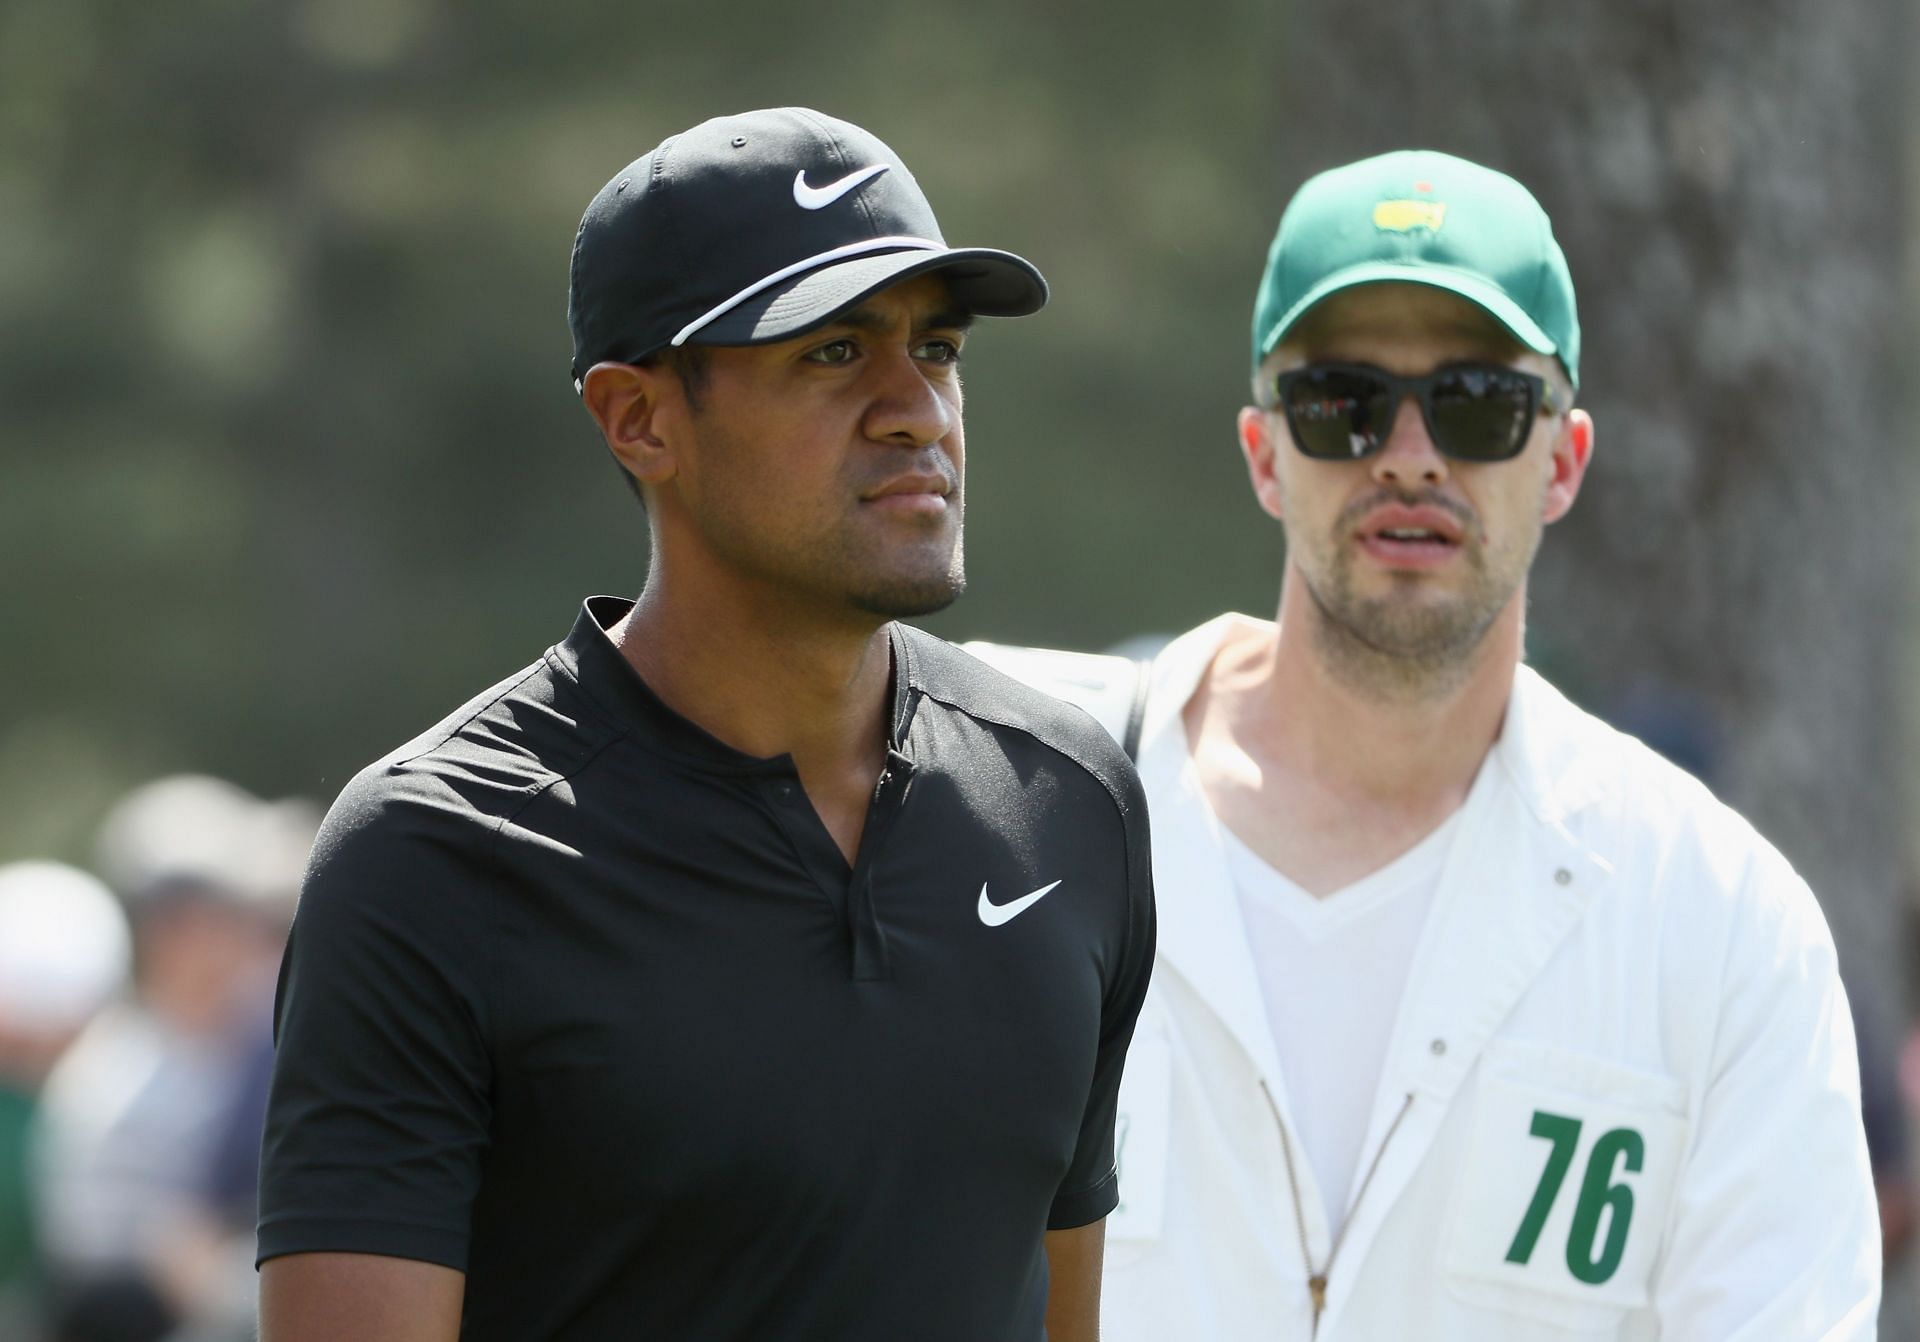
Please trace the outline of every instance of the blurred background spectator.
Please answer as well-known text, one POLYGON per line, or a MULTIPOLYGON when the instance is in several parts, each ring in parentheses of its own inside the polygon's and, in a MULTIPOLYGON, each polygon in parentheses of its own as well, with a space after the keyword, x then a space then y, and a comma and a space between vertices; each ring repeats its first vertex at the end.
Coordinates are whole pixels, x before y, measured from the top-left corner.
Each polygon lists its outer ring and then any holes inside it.
POLYGON ((207 777, 178 775, 143 786, 113 807, 99 833, 97 862, 130 914, 134 955, 132 991, 95 1014, 47 1075, 33 1123, 32 1170, 39 1254, 52 1342, 206 1342, 250 1337, 254 1312, 253 1221, 260 1121, 271 1058, 270 1003, 278 959, 318 812, 303 802, 265 803, 230 783, 207 777))
POLYGON ((126 986, 131 963, 129 932, 120 908, 104 884, 78 869, 54 862, 30 861, 0 866, 0 1340, 29 1336, 39 1282, 27 1152, 29 1131, 42 1088, 57 1059, 96 1013, 126 986))

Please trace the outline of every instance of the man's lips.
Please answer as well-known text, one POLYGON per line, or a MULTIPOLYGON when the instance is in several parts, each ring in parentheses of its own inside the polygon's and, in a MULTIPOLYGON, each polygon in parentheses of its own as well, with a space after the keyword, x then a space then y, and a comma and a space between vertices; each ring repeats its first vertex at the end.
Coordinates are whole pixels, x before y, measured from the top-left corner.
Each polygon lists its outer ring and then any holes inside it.
POLYGON ((1359 530, 1362 537, 1392 537, 1397 539, 1434 541, 1453 546, 1460 544, 1465 532, 1458 518, 1448 510, 1429 505, 1417 506, 1390 504, 1372 510, 1362 518, 1359 530))
POLYGON ((1428 568, 1444 563, 1460 550, 1466 536, 1466 529, 1454 511, 1437 506, 1390 503, 1364 512, 1354 532, 1364 552, 1386 565, 1401 568, 1428 568))
POLYGON ((947 508, 952 482, 942 474, 917 472, 894 477, 878 487, 862 495, 862 502, 888 510, 942 512, 947 508))

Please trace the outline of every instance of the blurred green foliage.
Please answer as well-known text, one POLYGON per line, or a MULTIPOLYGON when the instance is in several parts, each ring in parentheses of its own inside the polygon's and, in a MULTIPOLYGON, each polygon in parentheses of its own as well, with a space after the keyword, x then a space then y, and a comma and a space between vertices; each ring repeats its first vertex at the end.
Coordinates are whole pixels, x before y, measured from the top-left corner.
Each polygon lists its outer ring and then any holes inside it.
POLYGON ((0 21, 0 557, 12 576, 0 615, 0 856, 83 854, 87 829, 118 790, 161 769, 205 768, 267 792, 329 796, 349 774, 563 634, 583 594, 637 591, 644 575, 644 525, 569 388, 566 263, 577 215, 603 180, 665 135, 720 111, 801 102, 863 123, 899 149, 934 200, 949 239, 1017 248, 1048 272, 1056 299, 1040 319, 991 325, 969 346, 970 595, 932 625, 942 632, 1085 647, 1192 622, 1223 603, 1267 609, 1282 549, 1241 485, 1230 420, 1242 398, 1246 310, 1265 239, 1289 184, 1264 167, 1265 48, 1277 39, 1273 10, 1252 3, 1218 9, 1204 29, 1178 8, 991 5, 949 9, 753 3, 718 7, 453 4, 432 0, 205 0, 156 7, 124 0, 7 0, 0 21))
POLYGON ((1602 427, 1599 468, 1542 560, 1532 616, 1535 657, 1589 702, 1640 674, 1698 695, 1729 722, 1727 786, 1824 886, 1884 900, 1901 861, 1894 734, 1871 727, 1908 703, 1897 683, 1908 547, 1890 544, 1903 475, 1884 446, 1905 349, 1888 338, 1908 149, 1896 0, 1837 0, 1827 9, 1635 0, 1591 11, 1505 0, 1356 7, 1328 0, 950 6, 505 4, 500 0, 0 0, 0 563, 0 856, 84 856, 89 827, 122 788, 162 770, 207 769, 263 791, 329 798, 347 776, 564 634, 581 595, 639 589, 645 526, 570 389, 566 263, 578 212, 602 182, 665 135, 720 111, 799 102, 866 124, 912 164, 953 241, 1012 247, 1041 264, 1056 297, 1039 318, 987 325, 968 346, 970 594, 929 624, 940 633, 1087 648, 1187 626, 1223 608, 1270 612, 1283 551, 1278 530, 1251 502, 1233 442, 1253 284, 1280 205, 1309 170, 1391 146, 1426 142, 1512 168, 1549 205, 1585 300, 1589 400, 1602 427), (1840 442, 1851 472, 1805 472, 1806 442, 1840 442), (1815 562, 1776 564, 1781 536, 1815 562))

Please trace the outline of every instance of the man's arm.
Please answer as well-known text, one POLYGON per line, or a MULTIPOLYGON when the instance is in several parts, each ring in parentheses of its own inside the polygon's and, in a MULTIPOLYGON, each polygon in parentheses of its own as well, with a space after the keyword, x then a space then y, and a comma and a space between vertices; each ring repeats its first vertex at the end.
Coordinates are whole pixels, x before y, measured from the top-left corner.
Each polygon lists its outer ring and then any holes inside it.
POLYGON ((267 1315, 298 1337, 451 1338, 451 1332, 381 1334, 356 1325, 329 1332, 308 1314, 330 1304, 325 1292, 337 1286, 336 1304, 407 1320, 418 1301, 397 1286, 443 1273, 457 1282, 466 1263, 473 1206, 492 1133, 490 1003, 479 985, 490 981, 492 921, 485 847, 450 807, 432 808, 390 786, 371 788, 363 774, 336 805, 322 831, 290 936, 276 1004, 277 1054, 262 1145, 257 1260, 265 1264, 260 1289, 291 1292, 267 1315))
POLYGON ((1045 1320, 1047 1342, 1097 1342, 1105 1219, 1079 1227, 1046 1232, 1044 1243, 1048 1260, 1050 1284, 1045 1320))
POLYGON ((1741 1341, 1791 1337, 1836 1341, 1872 1338, 1880 1285, 1879 1228, 1861 1118, 1854 1033, 1830 935, 1809 891, 1771 854, 1771 870, 1750 888, 1724 969, 1713 1073, 1693 1135, 1654 1292, 1662 1335, 1741 1341))
POLYGON ((461 1320, 465 1275, 452 1269, 423 1261, 360 1253, 296 1253, 268 1260, 261 1268, 260 1342, 338 1342, 349 1337, 357 1342, 456 1342, 461 1320))

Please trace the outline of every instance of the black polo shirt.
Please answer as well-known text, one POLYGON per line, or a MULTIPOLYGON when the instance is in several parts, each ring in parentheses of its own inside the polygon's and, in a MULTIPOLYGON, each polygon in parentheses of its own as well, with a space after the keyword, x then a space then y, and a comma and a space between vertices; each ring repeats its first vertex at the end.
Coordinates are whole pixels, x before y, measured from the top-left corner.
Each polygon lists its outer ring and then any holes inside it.
POLYGON ((851 870, 808 801, 789 758, 755 759, 722 744, 660 703, 604 635, 627 603, 596 597, 560 646, 348 784, 320 835, 283 967, 276 1017, 279 1051, 264 1151, 259 1254, 355 1250, 426 1260, 466 1271, 465 1339, 1041 1342, 1046 1286, 1042 1231, 1096 1221, 1115 1205, 1113 1131, 1117 1083, 1154 950, 1146 813, 1131 767, 1096 723, 917 630, 894 625, 891 749, 851 870))

